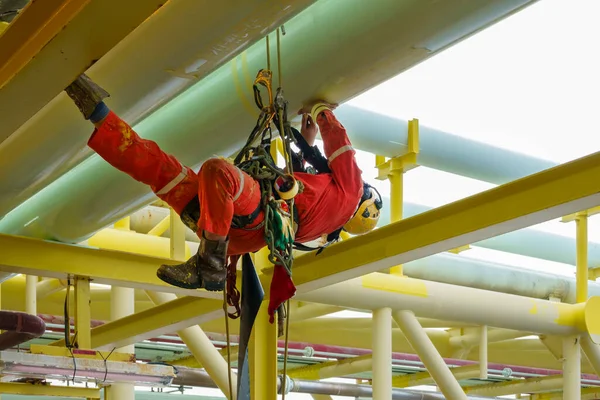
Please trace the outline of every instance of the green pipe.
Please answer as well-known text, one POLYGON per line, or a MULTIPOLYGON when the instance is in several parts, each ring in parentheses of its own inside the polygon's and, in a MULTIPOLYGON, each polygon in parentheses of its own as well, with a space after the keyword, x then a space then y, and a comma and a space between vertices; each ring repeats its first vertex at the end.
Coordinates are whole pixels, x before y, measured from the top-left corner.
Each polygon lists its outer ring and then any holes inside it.
MULTIPOLYGON (((321 0, 285 24, 286 35, 282 39, 282 57, 283 85, 293 113, 303 102, 319 96, 335 102, 345 101, 415 65, 451 45, 532 3, 528 0, 492 0, 483 2, 458 0, 433 1, 413 0, 380 0, 376 2, 359 0, 321 0)), ((196 166, 213 155, 230 154, 241 146, 254 124, 257 112, 252 100, 252 81, 257 71, 266 65, 265 43, 259 42, 152 114, 134 127, 142 136, 157 141, 166 151, 175 155, 186 165, 196 166)), ((0 232, 75 243, 90 237, 93 233, 149 203, 155 198, 147 187, 111 167, 97 155, 79 165, 7 215, 0 223, 0 232)), ((276 69, 276 39, 271 35, 272 69, 276 69)), ((274 83, 279 78, 275 72, 274 83)))

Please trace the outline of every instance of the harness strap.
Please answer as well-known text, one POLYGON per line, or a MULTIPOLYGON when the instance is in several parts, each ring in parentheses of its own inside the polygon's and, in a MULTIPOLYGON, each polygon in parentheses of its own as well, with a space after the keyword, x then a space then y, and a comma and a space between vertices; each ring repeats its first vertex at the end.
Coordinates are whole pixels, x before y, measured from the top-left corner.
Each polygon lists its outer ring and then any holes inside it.
MULTIPOLYGON (((185 225, 194 232, 198 231, 197 221, 200 219, 199 198, 197 194, 184 208, 181 213, 180 218, 185 225)), ((256 209, 251 214, 240 216, 235 214, 232 221, 231 227, 237 229, 243 229, 254 221, 260 213, 262 209, 260 202, 256 209)), ((251 229, 257 229, 261 227, 260 225, 257 227, 251 229)))

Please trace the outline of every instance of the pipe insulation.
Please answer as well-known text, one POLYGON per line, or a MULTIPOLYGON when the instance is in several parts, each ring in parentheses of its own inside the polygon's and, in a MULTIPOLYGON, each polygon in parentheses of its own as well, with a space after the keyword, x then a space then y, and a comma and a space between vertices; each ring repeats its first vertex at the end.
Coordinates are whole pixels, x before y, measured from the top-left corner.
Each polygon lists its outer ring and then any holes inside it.
POLYGON ((39 337, 45 333, 46 326, 43 320, 36 316, 20 312, 4 311, 0 311, 0 330, 5 332, 0 334, 0 350, 5 350, 23 343, 29 340, 39 337))
MULTIPOLYGON (((89 68, 86 73, 109 91, 111 95, 105 102, 133 125, 209 74, 281 24, 314 2, 314 0, 246 0, 242 2, 233 0, 210 1, 190 0, 165 1, 160 10, 147 19, 89 68)), ((26 121, 13 121, 19 117, 7 107, 1 111, 0 138, 9 138, 0 143, 0 216, 9 211, 91 155, 92 151, 85 146, 92 126, 83 119, 66 94, 61 92, 40 110, 27 110, 32 117, 26 121)), ((66 47, 78 38, 62 35, 53 39, 53 46, 59 49, 66 47)), ((45 58, 41 52, 34 61, 39 63, 57 55, 52 53, 45 58)), ((31 101, 20 105, 19 115, 25 114, 24 108, 33 106, 31 101)), ((0 100, 4 94, 0 91, 0 100)))
MULTIPOLYGON (((532 3, 526 0, 497 0, 482 2, 418 0, 403 1, 381 0, 376 5, 359 0, 321 0, 286 23, 286 34, 282 40, 282 58, 283 84, 291 112, 295 111, 301 103, 315 97, 324 97, 332 101, 341 102, 353 97, 428 58, 440 51, 532 3)), ((258 70, 265 67, 265 43, 261 42, 253 45, 229 64, 220 68, 134 126, 143 137, 154 140, 167 152, 176 155, 185 165, 196 166, 216 154, 231 154, 242 146, 255 121, 258 111, 253 103, 252 82, 258 70)), ((113 168, 98 156, 92 156, 12 211, 0 223, 1 232, 76 243, 84 240, 100 229, 130 214, 155 199, 149 188, 113 168)), ((85 127, 70 130, 57 135, 44 130, 48 138, 61 143, 66 136, 81 135, 78 144, 83 145, 85 127)), ((70 162, 70 158, 64 158, 64 149, 59 148, 54 158, 34 159, 33 164, 43 165, 45 171, 61 157, 63 166, 70 162)), ((61 129, 78 118, 73 109, 58 125, 61 129)), ((111 82, 98 80, 111 91, 115 86, 111 82)), ((276 55, 276 40, 271 40, 271 54, 276 55)), ((15 164, 28 164, 20 157, 13 160, 15 164)), ((11 172, 11 180, 17 180, 11 172)))

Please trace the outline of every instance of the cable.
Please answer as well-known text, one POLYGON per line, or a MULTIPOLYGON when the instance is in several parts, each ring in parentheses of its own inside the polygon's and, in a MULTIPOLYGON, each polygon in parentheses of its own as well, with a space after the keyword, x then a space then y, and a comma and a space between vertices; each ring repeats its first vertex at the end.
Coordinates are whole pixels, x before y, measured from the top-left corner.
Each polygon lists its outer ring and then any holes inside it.
POLYGON ((98 353, 103 360, 104 362, 105 369, 105 373, 103 381, 104 384, 106 381, 107 376, 108 372, 107 360, 112 354, 115 350, 117 348, 113 348, 109 353, 106 358, 101 354, 103 353, 98 353))
POLYGON ((228 375, 229 397, 228 395, 229 400, 233 400, 232 374, 231 369, 231 350, 230 337, 229 322, 227 302, 227 284, 223 291, 223 306, 225 321, 226 338, 227 352, 227 369, 228 375))
POLYGON ((73 352, 71 347, 67 347, 73 360, 74 367, 72 379, 72 382, 75 383, 76 371, 77 373, 76 359, 73 352))
POLYGON ((287 363, 288 359, 289 339, 289 333, 290 311, 290 301, 288 298, 286 306, 286 316, 285 339, 284 352, 283 367, 282 388, 281 393, 282 391, 282 400, 285 400, 286 387, 287 381, 287 363))

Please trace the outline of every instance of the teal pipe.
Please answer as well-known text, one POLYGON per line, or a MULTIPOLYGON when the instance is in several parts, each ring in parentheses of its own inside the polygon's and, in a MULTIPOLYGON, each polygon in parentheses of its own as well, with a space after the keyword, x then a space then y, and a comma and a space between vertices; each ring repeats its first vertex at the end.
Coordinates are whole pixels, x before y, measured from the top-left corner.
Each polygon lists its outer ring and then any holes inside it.
MULTIPOLYGON (((537 158, 526 154, 504 149, 439 130, 420 124, 419 129, 419 144, 420 150, 417 159, 419 165, 498 185, 524 177, 558 165, 554 162, 537 158)), ((353 145, 362 150, 376 154, 392 157, 406 153, 408 138, 408 122, 403 120, 345 104, 337 109, 336 113, 352 137, 353 145)))
MULTIPOLYGON (((359 0, 321 0, 285 24, 287 35, 282 38, 282 58, 283 82, 292 112, 303 102, 315 97, 322 97, 339 102, 349 99, 395 75, 479 30, 532 3, 526 0, 498 0, 482 2, 467 2, 460 0, 433 1, 413 0, 380 0, 376 3, 359 0)), ((137 124, 135 128, 142 136, 157 141, 166 151, 175 155, 186 165, 196 166, 214 154, 230 154, 242 145, 255 121, 257 111, 252 103, 251 83, 257 71, 266 66, 265 45, 261 42, 250 47, 245 53, 247 63, 239 56, 229 65, 222 67, 137 124)), ((0 232, 75 243, 85 240, 98 230, 135 211, 155 198, 148 188, 113 168, 97 156, 92 156, 15 209, 0 222, 0 232)), ((271 51, 274 70, 276 49, 275 40, 271 40, 271 51)))

